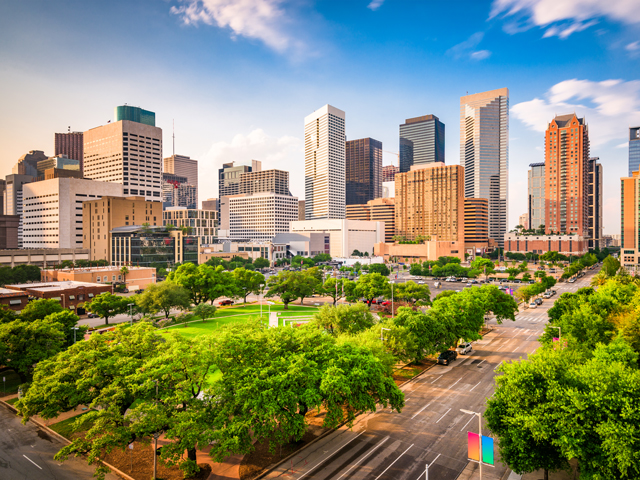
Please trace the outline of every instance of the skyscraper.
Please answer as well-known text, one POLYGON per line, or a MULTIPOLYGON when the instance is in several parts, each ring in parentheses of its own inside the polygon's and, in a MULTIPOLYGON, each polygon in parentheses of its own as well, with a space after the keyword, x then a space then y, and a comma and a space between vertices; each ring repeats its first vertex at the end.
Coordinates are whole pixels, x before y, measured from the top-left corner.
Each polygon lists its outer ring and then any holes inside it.
MULTIPOLYGON (((235 165, 235 162, 225 163, 219 171, 219 198, 225 196, 240 194, 241 175, 244 173, 261 171, 261 162, 257 160, 252 160, 250 165, 235 165)), ((218 202, 218 208, 220 208, 220 202, 218 202)))
POLYGON ((164 159, 164 163, 163 172, 178 175, 186 178, 188 180, 185 182, 194 187, 196 192, 196 200, 198 195, 198 161, 187 156, 179 155, 174 155, 164 159))
POLYGON ((404 124, 400 124, 400 139, 399 143, 400 165, 400 172, 408 172, 412 165, 424 164, 434 162, 445 162, 445 125, 433 114, 407 119, 404 124))
POLYGON ((632 177, 633 172, 640 170, 640 127, 629 127, 629 177, 632 177))
POLYGON ((371 200, 382 197, 382 142, 369 138, 353 140, 346 142, 346 205, 364 204, 371 200))
POLYGON ((545 225, 545 162, 539 163, 532 163, 528 172, 528 209, 527 213, 528 217, 528 228, 536 230, 541 225, 545 225))
POLYGON ((346 160, 345 145, 346 141, 345 132, 345 112, 330 105, 325 105, 305 118, 305 220, 326 219, 345 219, 345 190, 346 160))
POLYGON ((494 239, 501 248, 504 244, 504 236, 507 231, 508 205, 508 147, 509 125, 508 101, 509 93, 507 88, 494 90, 465 96, 460 98, 460 163, 464 166, 465 186, 465 198, 487 198, 489 202, 489 237, 494 239))
POLYGON ((126 120, 146 125, 155 127, 155 113, 150 111, 144 110, 138 107, 125 105, 115 107, 114 114, 115 122, 126 120))
POLYGON ((603 236, 602 216, 603 196, 603 176, 602 165, 598 163, 599 157, 589 158, 588 169, 588 235, 589 239, 588 242, 589 248, 604 248, 601 244, 603 236))
POLYGON ((54 156, 65 155, 71 159, 78 160, 80 163, 80 171, 83 172, 83 157, 84 153, 83 146, 83 132, 70 132, 66 133, 55 133, 54 152, 54 156))
POLYGON ((151 114, 155 119, 155 114, 132 107, 116 107, 116 121, 84 132, 84 178, 123 184, 123 195, 144 196, 146 200, 161 201, 162 177, 162 130, 155 126, 155 120, 151 121, 151 114), (135 120, 123 119, 117 120, 122 117, 144 119, 146 123, 142 123, 135 120))
POLYGON ((635 170, 631 176, 627 178, 621 178, 621 244, 620 260, 621 264, 627 271, 633 275, 637 272, 640 265, 640 171, 635 170))
POLYGON ((589 159, 589 140, 588 127, 583 118, 578 118, 574 113, 555 117, 549 124, 545 136, 545 217, 546 233, 559 232, 563 234, 570 233, 588 237, 589 214, 588 209, 589 159))

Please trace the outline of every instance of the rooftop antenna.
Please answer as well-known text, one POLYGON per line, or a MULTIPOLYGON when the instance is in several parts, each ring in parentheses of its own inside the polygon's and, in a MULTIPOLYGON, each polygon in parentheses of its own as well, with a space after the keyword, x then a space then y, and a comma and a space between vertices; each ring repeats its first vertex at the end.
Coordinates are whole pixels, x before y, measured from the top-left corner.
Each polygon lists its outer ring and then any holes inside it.
POLYGON ((173 136, 172 134, 173 142, 173 156, 175 156, 175 119, 172 120, 173 124, 173 136))
POLYGON ((70 126, 68 126, 68 133, 70 133, 70 126))

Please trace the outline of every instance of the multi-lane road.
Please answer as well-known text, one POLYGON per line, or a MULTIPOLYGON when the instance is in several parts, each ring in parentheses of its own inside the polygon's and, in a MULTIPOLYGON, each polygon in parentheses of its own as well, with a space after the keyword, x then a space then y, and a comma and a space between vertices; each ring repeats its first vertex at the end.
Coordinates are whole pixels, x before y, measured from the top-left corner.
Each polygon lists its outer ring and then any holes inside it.
MULTIPOLYGON (((520 311, 515 322, 507 321, 500 325, 490 321, 493 330, 481 340, 473 343, 471 355, 461 356, 450 366, 437 365, 402 387, 406 404, 401 414, 387 409, 361 416, 352 429, 343 427, 298 453, 294 458, 275 469, 266 478, 334 480, 360 479, 381 480, 417 480, 425 477, 425 465, 429 464, 429 478, 440 480, 455 480, 469 464, 467 456, 467 431, 478 432, 478 417, 461 412, 461 409, 484 413, 487 398, 493 394, 495 370, 503 362, 526 357, 537 349, 539 336, 543 333, 547 320, 547 311, 560 294, 588 285, 595 270, 574 284, 560 284, 555 287, 557 294, 537 308, 520 311)), ((496 466, 484 468, 484 478, 499 478, 506 474, 507 467, 500 462, 496 447, 496 466)))

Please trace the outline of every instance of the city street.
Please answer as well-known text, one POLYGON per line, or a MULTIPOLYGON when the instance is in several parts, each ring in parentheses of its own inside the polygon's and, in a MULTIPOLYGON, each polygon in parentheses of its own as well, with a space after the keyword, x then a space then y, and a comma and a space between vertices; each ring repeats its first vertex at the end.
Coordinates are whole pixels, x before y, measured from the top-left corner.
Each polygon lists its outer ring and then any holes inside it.
MULTIPOLYGON (((543 333, 547 319, 547 311, 561 293, 588 286, 594 270, 574 284, 563 283, 556 286, 557 295, 547 300, 538 308, 523 311, 518 314, 515 322, 507 321, 501 326, 492 321, 493 330, 481 340, 473 343, 473 351, 467 356, 461 356, 450 366, 437 365, 403 387, 406 404, 402 413, 393 413, 388 409, 361 416, 352 429, 342 428, 298 453, 292 461, 282 465, 265 478, 324 479, 418 480, 425 477, 425 464, 430 464, 429 473, 431 478, 439 480, 454 480, 467 467, 467 431, 478 433, 478 417, 459 411, 463 409, 484 413, 487 398, 493 394, 495 370, 502 362, 526 357, 538 348, 537 338, 543 333)), ((496 447, 496 467, 484 467, 484 477, 500 479, 507 469, 500 463, 496 447)))
MULTIPOLYGON (((31 422, 21 425, 21 418, 5 406, 0 405, 0 458, 0 479, 5 480, 65 480, 92 479, 97 466, 89 466, 83 458, 70 457, 66 462, 58 462, 52 458, 64 445, 61 441, 51 435, 31 422)), ((105 477, 109 480, 118 480, 118 476, 109 474, 105 477)))

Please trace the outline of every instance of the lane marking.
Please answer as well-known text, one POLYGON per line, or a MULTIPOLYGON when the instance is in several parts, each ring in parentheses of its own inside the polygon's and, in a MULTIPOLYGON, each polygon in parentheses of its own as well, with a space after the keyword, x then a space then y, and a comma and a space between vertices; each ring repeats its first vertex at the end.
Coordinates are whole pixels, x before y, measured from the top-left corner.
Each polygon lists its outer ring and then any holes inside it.
POLYGON ((469 392, 471 392, 479 385, 480 385, 481 382, 479 382, 479 383, 474 386, 474 387, 469 390, 469 392))
POLYGON ((440 375, 440 376, 430 383, 432 384, 434 383, 444 375, 440 375))
POLYGON ((38 468, 41 470, 42 470, 42 467, 41 467, 32 460, 25 455, 22 456, 25 458, 33 464, 38 468))
POLYGON ((487 360, 485 359, 481 361, 478 365, 478 366, 485 362, 487 360))
POLYGON ((425 406, 421 409, 415 414, 410 418, 412 419, 414 418, 424 410, 431 405, 431 402, 425 406))
POLYGON ((379 447, 383 445, 390 437, 386 436, 383 440, 374 446, 373 449, 368 452, 364 457, 359 460, 349 468, 346 472, 341 475, 338 479, 339 480, 346 475, 354 468, 360 463, 362 462, 370 455, 379 447))
POLYGON ((442 415, 438 421, 436 421, 436 424, 440 422, 439 421, 443 419, 449 412, 450 410, 451 412, 451 408, 448 410, 442 415))
POLYGON ((413 444, 407 448, 400 456, 383 471, 375 480, 377 480, 390 468, 411 448, 415 445, 413 444))
MULTIPOLYGON (((434 460, 430 463, 429 462, 428 467, 431 467, 437 460, 441 455, 442 454, 438 454, 434 460)), ((424 471, 416 480, 421 480, 425 475, 424 471)))
POLYGON ((528 336, 525 340, 526 341, 528 341, 531 336, 535 335, 536 334, 532 334, 528 336))
POLYGON ((494 372, 499 366, 500 368, 500 365, 504 362, 501 361, 494 369, 494 372))
POLYGON ((454 383, 454 384, 449 387, 449 389, 453 388, 457 383, 461 381, 461 378, 454 383))
POLYGON ((303 478, 311 472, 320 465, 337 453, 354 440, 356 439, 363 434, 367 430, 363 430, 362 432, 351 439, 341 446, 328 456, 323 459, 320 461, 309 470, 308 470, 297 479, 299 480, 303 478))
POLYGON ((467 425, 476 417, 472 416, 471 417, 466 424, 462 427, 460 431, 463 431, 467 426, 467 425))

